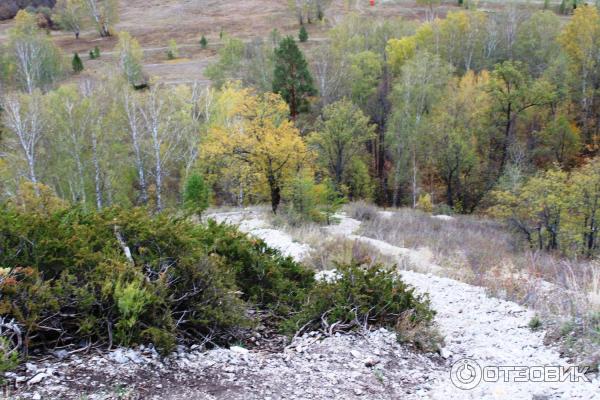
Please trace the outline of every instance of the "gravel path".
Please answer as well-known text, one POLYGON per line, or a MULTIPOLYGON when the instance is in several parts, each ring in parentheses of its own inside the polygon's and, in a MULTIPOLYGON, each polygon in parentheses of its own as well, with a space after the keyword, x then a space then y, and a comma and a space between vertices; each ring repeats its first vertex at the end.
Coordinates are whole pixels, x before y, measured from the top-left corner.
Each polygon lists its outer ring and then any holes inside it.
POLYGON ((311 249, 310 246, 294 241, 290 235, 280 230, 271 228, 263 219, 259 211, 248 210, 238 211, 220 213, 211 213, 205 217, 221 222, 225 222, 229 224, 236 225, 241 231, 263 239, 268 245, 279 250, 286 256, 290 256, 296 260, 301 260, 308 255, 311 249))
MULTIPOLYGON (((444 399, 600 399, 600 380, 596 376, 592 382, 571 383, 519 382, 515 371, 488 369, 490 379, 496 374, 498 382, 482 382, 472 390, 462 390, 453 385, 450 379, 450 366, 457 361, 467 358, 475 362, 475 379, 479 378, 477 368, 489 367, 535 367, 568 365, 555 348, 548 347, 543 344, 543 331, 534 332, 527 326, 534 314, 515 303, 488 297, 483 289, 454 280, 437 276, 431 273, 425 274, 412 271, 401 271, 402 278, 421 292, 429 293, 433 308, 438 312, 436 322, 447 343, 441 354, 447 359, 448 367, 445 371, 433 371, 435 376, 424 387, 425 391, 420 393, 420 398, 444 399), (510 382, 502 382, 508 374, 510 382)), ((385 242, 355 234, 361 222, 341 215, 340 224, 323 230, 329 235, 337 235, 369 244, 388 257, 397 257, 399 266, 406 259, 420 270, 437 271, 440 267, 430 263, 429 258, 424 256, 423 251, 397 247, 385 242)), ((275 236, 270 228, 266 231, 252 228, 256 215, 244 215, 245 222, 240 225, 241 229, 260 237, 272 246, 286 249, 286 253, 295 257, 299 254, 284 232, 275 236)), ((525 370, 529 374, 537 373, 535 369, 525 370)), ((466 376, 465 383, 472 377, 466 376)))

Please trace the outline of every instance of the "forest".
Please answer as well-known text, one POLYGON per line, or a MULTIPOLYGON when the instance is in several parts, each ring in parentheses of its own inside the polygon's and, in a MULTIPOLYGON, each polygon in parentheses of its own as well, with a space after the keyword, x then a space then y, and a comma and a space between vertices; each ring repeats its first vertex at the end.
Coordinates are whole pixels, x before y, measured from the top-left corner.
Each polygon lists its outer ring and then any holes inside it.
MULTIPOLYGON (((411 206, 446 213, 482 213, 509 220, 533 247, 574 255, 593 256, 599 252, 600 162, 595 159, 600 143, 600 16, 595 6, 579 5, 567 20, 553 10, 509 7, 494 14, 468 8, 418 22, 401 19, 377 20, 351 14, 330 30, 326 39, 307 55, 301 50, 309 35, 303 24, 297 37, 282 35, 275 29, 267 38, 238 38, 223 32, 217 60, 205 70, 213 85, 155 85, 141 66, 142 50, 135 37, 110 27, 117 21, 115 1, 99 1, 97 9, 75 0, 59 2, 54 11, 58 25, 77 34, 86 23, 96 28, 99 36, 118 35, 116 72, 99 79, 69 80, 84 69, 81 56, 66 57, 39 26, 39 15, 21 10, 2 50, 2 197, 17 204, 44 191, 89 210, 113 205, 146 207, 157 212, 183 206, 186 183, 194 179, 207 205, 244 205, 268 202, 276 213, 280 208, 298 218, 319 219, 320 209, 349 200, 365 199, 389 207, 411 206)), ((168 51, 169 58, 177 58, 177 45, 173 40, 168 51)), ((90 58, 101 57, 97 48, 90 51, 90 58)), ((204 35, 197 45, 206 47, 204 35)))

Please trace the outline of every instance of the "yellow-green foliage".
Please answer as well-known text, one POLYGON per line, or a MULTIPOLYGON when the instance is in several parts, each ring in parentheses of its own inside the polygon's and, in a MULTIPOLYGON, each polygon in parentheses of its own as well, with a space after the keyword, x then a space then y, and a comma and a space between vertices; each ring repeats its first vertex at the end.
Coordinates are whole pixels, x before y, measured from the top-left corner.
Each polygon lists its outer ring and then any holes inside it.
POLYGON ((18 365, 19 356, 18 352, 14 351, 11 347, 11 342, 6 338, 0 336, 0 384, 4 384, 4 373, 13 369, 18 365))
POLYGON ((428 192, 424 194, 420 195, 417 202, 416 207, 422 211, 429 213, 433 212, 433 205, 432 201, 431 196, 428 192))
POLYGON ((142 287, 142 282, 137 280, 130 281, 128 284, 122 280, 118 280, 114 288, 113 297, 120 315, 120 319, 116 326, 116 336, 123 344, 128 345, 131 339, 136 333, 137 322, 148 304, 152 299, 150 295, 146 289, 142 287))
POLYGON ((600 210, 600 160, 595 159, 569 175, 556 168, 534 176, 515 188, 495 191, 492 195, 496 205, 488 209, 492 215, 506 219, 524 235, 533 247, 557 251, 570 255, 581 254, 591 256, 598 254, 600 249, 598 234, 599 223, 597 215, 600 210))

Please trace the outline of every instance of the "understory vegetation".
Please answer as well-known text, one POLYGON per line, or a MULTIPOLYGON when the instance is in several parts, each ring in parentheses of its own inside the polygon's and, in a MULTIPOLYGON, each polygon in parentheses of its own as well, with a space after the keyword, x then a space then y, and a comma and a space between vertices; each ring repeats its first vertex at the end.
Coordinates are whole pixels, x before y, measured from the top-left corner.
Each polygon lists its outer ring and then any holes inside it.
POLYGON ((0 211, 0 287, 0 313, 3 317, 3 333, 10 343, 1 342, 3 366, 16 358, 49 349, 64 348, 127 346, 151 343, 164 353, 169 353, 176 344, 203 343, 209 346, 232 344, 244 340, 243 332, 260 322, 273 326, 280 334, 292 334, 303 328, 322 329, 326 332, 383 326, 394 330, 400 318, 409 315, 411 321, 427 330, 434 315, 426 298, 414 294, 413 290, 380 266, 339 265, 340 277, 336 282, 315 282, 314 271, 270 248, 261 240, 248 237, 231 226, 216 223, 196 224, 185 218, 164 213, 153 216, 144 208, 125 209, 113 207, 97 212, 59 204, 52 207, 47 202, 43 206, 34 204, 25 209, 6 204, 0 211))

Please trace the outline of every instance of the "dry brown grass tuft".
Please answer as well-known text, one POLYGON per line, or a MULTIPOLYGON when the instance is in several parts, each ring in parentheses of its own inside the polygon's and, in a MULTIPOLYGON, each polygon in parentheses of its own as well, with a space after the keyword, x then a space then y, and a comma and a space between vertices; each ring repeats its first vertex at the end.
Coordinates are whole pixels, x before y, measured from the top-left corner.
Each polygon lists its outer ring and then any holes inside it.
POLYGON ((350 204, 346 207, 349 216, 360 221, 369 221, 374 220, 377 216, 378 212, 378 208, 371 204, 364 201, 358 201, 350 204))

